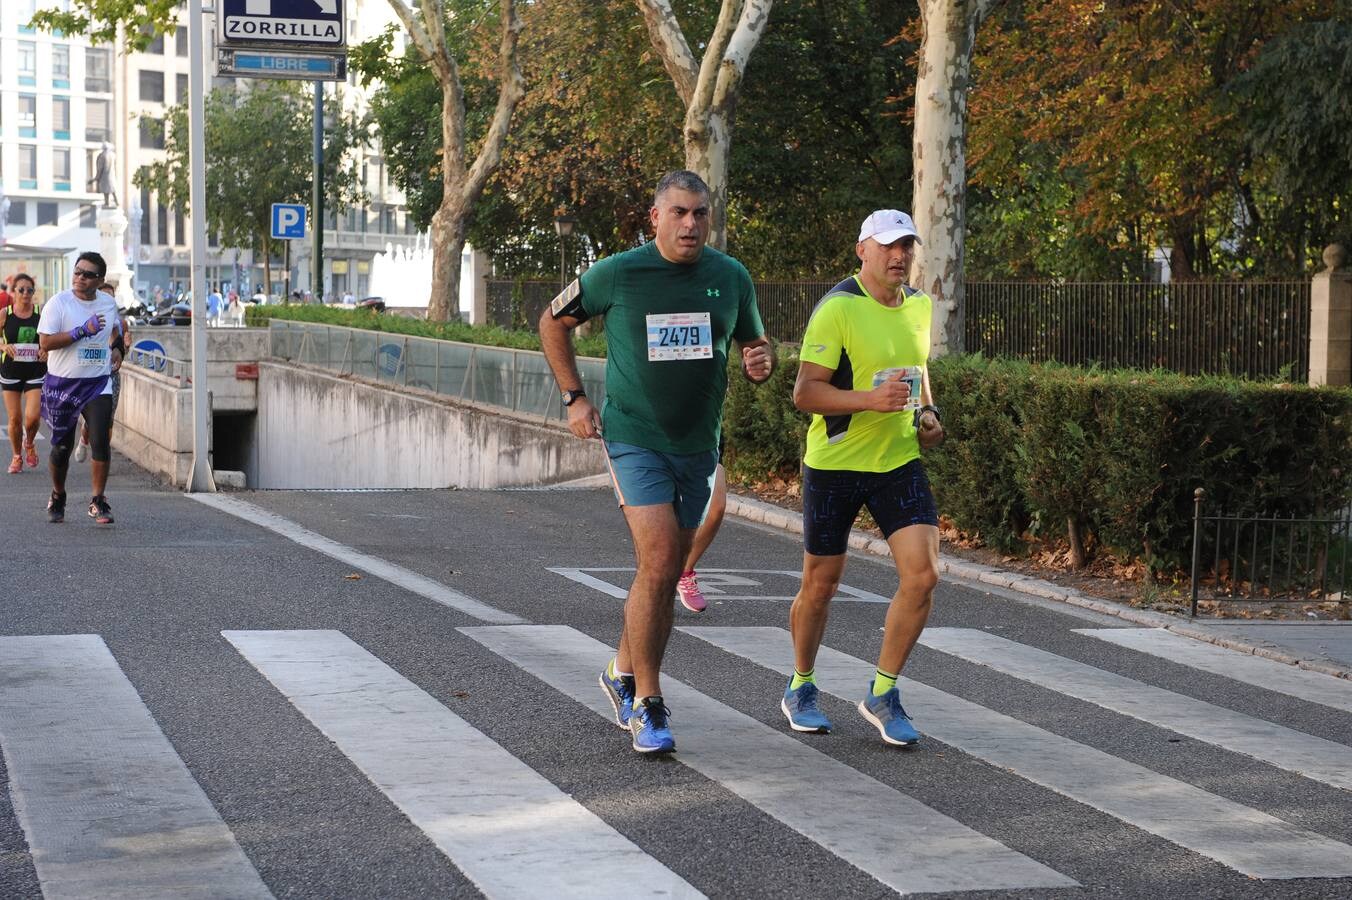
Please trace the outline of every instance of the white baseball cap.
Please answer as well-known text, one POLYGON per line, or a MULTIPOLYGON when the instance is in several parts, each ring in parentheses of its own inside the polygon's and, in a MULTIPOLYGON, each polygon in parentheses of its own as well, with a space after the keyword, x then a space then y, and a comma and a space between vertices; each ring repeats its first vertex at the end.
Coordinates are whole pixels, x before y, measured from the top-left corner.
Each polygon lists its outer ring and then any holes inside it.
POLYGON ((862 224, 858 240, 861 242, 871 237, 881 244, 886 245, 906 236, 914 236, 917 244, 922 243, 915 228, 912 218, 906 213, 893 209, 876 210, 866 218, 862 224))

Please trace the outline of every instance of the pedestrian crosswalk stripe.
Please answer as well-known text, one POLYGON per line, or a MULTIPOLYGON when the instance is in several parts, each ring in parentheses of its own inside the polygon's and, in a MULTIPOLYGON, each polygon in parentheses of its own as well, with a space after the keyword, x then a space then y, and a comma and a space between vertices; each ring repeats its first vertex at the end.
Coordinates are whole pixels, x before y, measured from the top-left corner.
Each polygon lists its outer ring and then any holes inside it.
MULTIPOLYGON (((1172 778, 904 677, 899 683, 907 709, 921 733, 1070 798, 1258 879, 1352 876, 1352 847, 1306 830, 1172 778)), ((743 627, 683 627, 678 629, 764 667, 783 670, 792 664, 792 640, 783 628, 743 627)), ((867 688, 872 664, 824 646, 816 658, 815 671, 820 690, 853 701, 867 688)))
MULTIPOLYGON (((983 835, 860 772, 669 677, 663 677, 663 695, 673 709, 677 747, 676 759, 899 893, 1077 886, 1075 881, 983 835), (905 839, 900 847, 894 829, 879 826, 887 822, 906 822, 905 839)), ((567 626, 483 626, 458 629, 478 642, 607 719, 613 713, 596 680, 614 650, 567 626)), ((632 752, 627 741, 616 735, 616 753, 632 752)))
MULTIPOLYGON (((721 583, 743 586, 764 586, 763 581, 741 577, 746 575, 773 576, 787 576, 796 584, 801 582, 801 570, 700 568, 701 585, 705 587, 705 594, 718 595, 718 600, 792 601, 794 595, 754 594, 739 595, 726 593, 717 586, 721 583), (709 575, 728 575, 730 579, 708 578, 709 575), (707 589, 709 584, 714 585, 712 590, 707 589)), ((617 599, 625 600, 628 596, 627 589, 589 573, 614 573, 620 577, 637 572, 634 567, 611 567, 589 566, 584 568, 568 567, 545 567, 551 572, 617 599)), ((888 604, 892 599, 841 582, 837 587, 837 602, 860 602, 888 604)))
POLYGON ((516 624, 525 621, 516 615, 497 609, 434 580, 380 558, 365 554, 307 529, 283 517, 237 498, 220 494, 190 493, 186 497, 272 531, 298 544, 335 559, 418 595, 482 621, 497 624, 516 624))
POLYGON ((1228 649, 1159 629, 1114 628, 1110 629, 1074 629, 1079 633, 1173 662, 1298 698, 1313 703, 1352 712, 1352 681, 1302 669, 1274 660, 1228 649))
POLYGON ((920 644, 1072 697, 1234 752, 1244 754, 1314 780, 1345 789, 1352 789, 1352 748, 1157 687, 975 629, 951 628, 929 628, 921 635, 920 644))
POLYGON ((96 635, 0 637, 0 733, 16 815, 28 841, 40 885, 47 900, 75 898, 104 900, 207 897, 269 898, 271 894, 225 824, 153 718, 101 638, 96 635))
POLYGON ((327 631, 225 631, 225 638, 388 797, 490 898, 537 897, 545 884, 551 897, 633 897, 635 882, 653 896, 697 897, 701 894, 561 790, 342 633, 327 631))

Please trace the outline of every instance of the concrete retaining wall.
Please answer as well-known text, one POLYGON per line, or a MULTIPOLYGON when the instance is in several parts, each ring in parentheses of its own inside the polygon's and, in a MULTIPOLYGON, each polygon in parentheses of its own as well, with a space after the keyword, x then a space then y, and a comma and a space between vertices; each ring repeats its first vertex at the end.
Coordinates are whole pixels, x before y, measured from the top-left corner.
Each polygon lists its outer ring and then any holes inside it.
MULTIPOLYGON (((212 395, 212 409, 216 412, 250 412, 257 409, 256 380, 236 377, 239 364, 253 364, 268 356, 268 330, 261 328, 244 329, 214 328, 208 330, 208 381, 212 395)), ((132 332, 134 346, 151 340, 162 347, 165 356, 187 362, 191 359, 190 327, 136 327, 132 332)), ((131 362, 126 368, 144 371, 143 367, 131 362)))
MULTIPOLYGON (((113 432, 113 446, 144 468, 176 485, 186 484, 192 465, 192 395, 190 387, 180 385, 178 379, 161 375, 128 365, 122 371, 122 387, 113 432)), ((210 440, 210 419, 208 419, 208 432, 210 440)))
POLYGON ((259 366, 257 440, 258 488, 486 488, 551 484, 606 472, 601 442, 578 440, 560 425, 548 425, 514 415, 458 404, 438 396, 408 389, 394 390, 311 368, 265 361, 259 366))

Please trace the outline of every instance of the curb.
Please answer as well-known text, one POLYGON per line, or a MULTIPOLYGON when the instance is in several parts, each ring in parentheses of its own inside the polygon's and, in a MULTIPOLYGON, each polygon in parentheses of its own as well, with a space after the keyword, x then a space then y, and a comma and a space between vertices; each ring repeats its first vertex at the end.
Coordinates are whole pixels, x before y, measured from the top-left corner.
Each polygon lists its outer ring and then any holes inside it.
MULTIPOLYGON (((941 554, 939 566, 940 575, 988 584, 1041 598, 1065 603, 1141 625, 1164 629, 1182 636, 1334 677, 1352 680, 1352 668, 1315 659, 1303 659, 1286 650, 1213 633, 1165 614, 1132 608, 1088 596, 1042 579, 1006 571, 991 566, 963 561, 941 554)), ((742 519, 801 535, 803 528, 800 514, 758 499, 730 492, 727 499, 727 512, 742 519)), ((850 548, 877 556, 890 557, 890 548, 884 540, 854 528, 848 542, 850 548)))

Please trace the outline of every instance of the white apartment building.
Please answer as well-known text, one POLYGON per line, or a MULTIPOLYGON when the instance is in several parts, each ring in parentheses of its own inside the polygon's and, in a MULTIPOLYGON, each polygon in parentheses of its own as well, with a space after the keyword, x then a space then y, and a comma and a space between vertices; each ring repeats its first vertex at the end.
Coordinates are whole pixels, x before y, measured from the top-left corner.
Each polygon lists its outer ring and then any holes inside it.
POLYGON ((38 278, 43 297, 65 287, 64 253, 53 257, 52 252, 99 248, 95 203, 102 199, 87 188, 101 144, 112 137, 114 109, 111 50, 91 48, 84 40, 32 30, 26 24, 37 7, 35 0, 5 0, 0 5, 0 185, 8 202, 2 274, 26 269, 38 278))
MULTIPOLYGON (((191 221, 150 191, 132 184, 135 172, 165 157, 157 123, 171 106, 188 101, 189 51, 187 21, 140 52, 128 53, 121 47, 92 47, 83 37, 52 34, 26 28, 35 8, 49 8, 69 0, 5 0, 0 5, 0 187, 9 201, 3 273, 24 266, 39 274, 41 259, 22 257, 21 246, 64 251, 68 262, 79 250, 99 248, 95 209, 103 197, 88 189, 103 140, 111 140, 116 150, 118 201, 132 221, 127 237, 128 264, 136 273, 136 287, 148 296, 158 287, 168 292, 186 289, 190 275, 191 221)), ((373 257, 388 247, 413 246, 418 236, 407 217, 402 195, 389 181, 378 145, 366 149, 362 169, 370 202, 357 209, 325 216, 325 293, 336 296, 367 293, 373 257)), ((208 235, 208 280, 215 286, 232 286, 251 293, 262 288, 263 265, 249 250, 221 247, 208 235)), ((349 42, 356 43, 379 31, 392 18, 385 0, 347 0, 349 42)), ((290 279, 284 254, 273 260, 273 289, 310 289, 309 242, 295 241, 290 254, 290 279)), ((207 16, 207 86, 223 86, 234 79, 214 77, 214 22, 207 16)), ((346 106, 364 111, 366 96, 353 76, 341 88, 346 106)), ((42 293, 65 287, 65 268, 48 264, 53 271, 42 293)))

